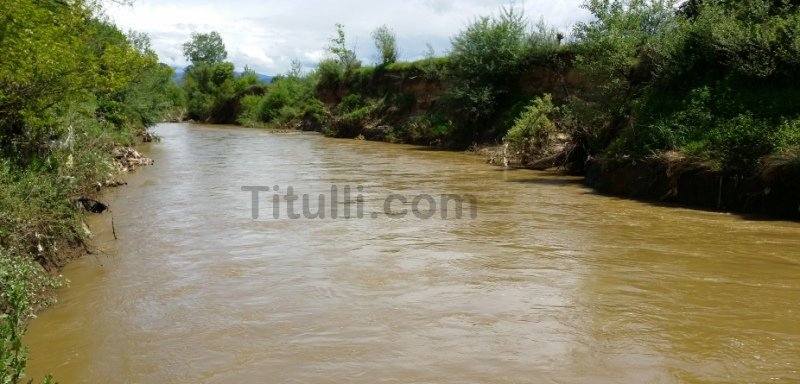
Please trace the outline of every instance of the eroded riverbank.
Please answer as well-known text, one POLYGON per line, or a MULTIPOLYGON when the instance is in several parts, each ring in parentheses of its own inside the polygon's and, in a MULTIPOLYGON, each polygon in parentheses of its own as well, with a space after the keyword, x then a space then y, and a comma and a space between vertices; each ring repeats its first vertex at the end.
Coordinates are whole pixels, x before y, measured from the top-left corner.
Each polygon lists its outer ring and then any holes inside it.
POLYGON ((275 134, 246 128, 169 124, 156 127, 164 141, 145 150, 157 163, 128 177, 128 186, 109 192, 118 241, 99 231, 96 245, 105 253, 86 257, 65 269, 72 286, 60 292, 60 302, 32 323, 27 339, 31 348, 30 372, 35 378, 51 371, 60 382, 373 382, 380 379, 398 382, 751 382, 796 380, 800 375, 800 327, 796 320, 800 305, 800 223, 743 220, 738 216, 664 207, 596 195, 578 179, 490 167, 476 156, 373 142, 330 139, 308 134, 275 134), (291 185, 306 193, 320 192, 342 184, 364 185, 368 212, 378 210, 385 194, 469 194, 479 198, 478 218, 454 220, 380 217, 360 220, 250 219, 250 194, 241 191, 243 185, 291 185))

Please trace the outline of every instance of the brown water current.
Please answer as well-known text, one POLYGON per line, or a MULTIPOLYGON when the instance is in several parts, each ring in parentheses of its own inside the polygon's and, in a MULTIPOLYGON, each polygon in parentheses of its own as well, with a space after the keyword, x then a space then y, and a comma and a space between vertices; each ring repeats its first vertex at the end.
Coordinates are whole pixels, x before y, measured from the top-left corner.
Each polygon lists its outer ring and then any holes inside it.
POLYGON ((58 292, 58 303, 30 323, 30 377, 52 373, 60 383, 378 383, 800 383, 800 223, 749 220, 733 215, 661 206, 597 195, 574 178, 488 166, 478 156, 381 143, 331 139, 311 134, 280 134, 235 127, 165 124, 155 130, 164 139, 143 149, 157 163, 128 177, 128 185, 105 193, 113 212, 92 218, 97 252, 69 265, 63 272, 71 284, 58 292), (261 219, 251 220, 251 196, 241 186, 293 186, 298 193, 322 193, 334 185, 362 185, 367 218, 273 219, 269 203, 273 192, 263 193, 261 219), (468 194, 477 197, 477 218, 448 219, 386 216, 382 199, 390 194, 468 194), (112 215, 117 241, 111 234, 112 215))

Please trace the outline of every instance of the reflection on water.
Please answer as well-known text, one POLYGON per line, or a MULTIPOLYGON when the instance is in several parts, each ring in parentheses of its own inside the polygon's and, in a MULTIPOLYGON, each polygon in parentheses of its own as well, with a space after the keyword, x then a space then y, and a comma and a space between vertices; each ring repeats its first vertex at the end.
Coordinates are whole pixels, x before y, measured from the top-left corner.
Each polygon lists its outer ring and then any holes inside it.
POLYGON ((31 348, 30 374, 36 378, 50 371, 62 383, 135 382, 181 383, 280 382, 429 382, 562 383, 795 382, 800 379, 800 230, 797 223, 747 221, 731 215, 662 207, 595 195, 572 178, 485 166, 478 157, 388 144, 329 139, 307 134, 277 134, 242 128, 173 124, 157 127, 163 141, 146 149, 157 164, 131 175, 128 186, 109 192, 113 212, 93 219, 99 253, 73 263, 64 270, 72 285, 59 293, 60 302, 33 322, 27 339, 31 348), (478 196, 479 210, 476 220, 419 220, 414 217, 340 220, 250 219, 250 193, 240 191, 243 185, 291 185, 305 193, 324 193, 333 185, 364 185, 367 210, 381 210, 382 199, 390 193, 439 195, 452 193, 478 196), (113 241, 110 231, 112 214, 119 241, 113 241))

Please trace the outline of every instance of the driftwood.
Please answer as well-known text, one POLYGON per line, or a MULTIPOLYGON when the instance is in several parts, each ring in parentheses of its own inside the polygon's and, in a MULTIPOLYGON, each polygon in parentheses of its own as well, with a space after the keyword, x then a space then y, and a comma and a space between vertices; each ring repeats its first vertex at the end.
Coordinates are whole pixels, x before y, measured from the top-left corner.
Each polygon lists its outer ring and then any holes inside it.
POLYGON ((530 169, 537 170, 545 170, 563 165, 565 162, 567 156, 565 151, 561 151, 555 154, 542 158, 540 158, 526 165, 525 167, 530 169))
POLYGON ((98 201, 83 196, 74 200, 75 204, 89 212, 93 213, 98 214, 102 213, 108 209, 107 205, 98 201))

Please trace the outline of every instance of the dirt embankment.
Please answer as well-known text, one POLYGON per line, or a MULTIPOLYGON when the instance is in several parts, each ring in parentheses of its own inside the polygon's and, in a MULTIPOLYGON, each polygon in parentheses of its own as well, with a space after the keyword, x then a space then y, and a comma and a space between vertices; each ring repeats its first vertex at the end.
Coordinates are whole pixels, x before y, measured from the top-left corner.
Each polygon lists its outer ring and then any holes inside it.
POLYGON ((800 167, 789 164, 780 165, 758 175, 749 177, 713 170, 701 164, 660 158, 636 163, 619 163, 592 161, 587 168, 585 183, 603 193, 644 200, 678 204, 698 208, 792 219, 800 219, 800 167))

